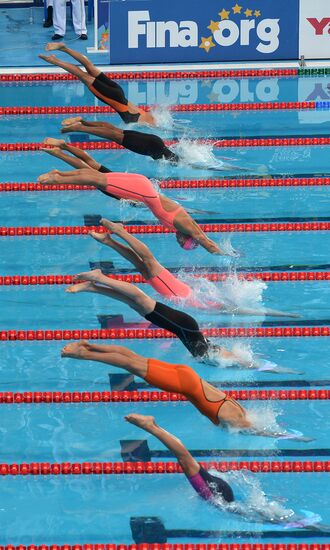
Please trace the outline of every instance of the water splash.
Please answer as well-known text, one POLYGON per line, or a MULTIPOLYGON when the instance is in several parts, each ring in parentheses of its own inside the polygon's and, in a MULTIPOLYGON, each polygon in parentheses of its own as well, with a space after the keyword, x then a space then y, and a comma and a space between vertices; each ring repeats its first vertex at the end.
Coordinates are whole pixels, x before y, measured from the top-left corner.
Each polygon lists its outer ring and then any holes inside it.
POLYGON ((154 117, 155 118, 157 127, 159 127, 166 130, 169 129, 173 129, 173 127, 176 124, 173 118, 172 112, 169 109, 169 105, 156 105, 158 106, 154 106, 151 112, 154 117))
MULTIPOLYGON (((285 508, 282 503, 287 499, 272 497, 268 497, 263 490, 260 482, 254 474, 248 471, 241 470, 226 472, 221 474, 221 478, 225 480, 232 488, 235 496, 235 501, 231 503, 224 503, 222 499, 216 498, 216 504, 224 508, 228 511, 242 516, 245 520, 256 522, 282 524, 292 520, 295 516, 295 512, 289 508, 285 508)), ((220 475, 215 471, 211 471, 212 475, 220 475)))
POLYGON ((207 309, 210 313, 213 311, 221 314, 224 305, 227 309, 244 308, 256 309, 260 312, 263 312, 262 305, 262 296, 263 292, 267 287, 266 283, 257 280, 249 281, 239 279, 236 273, 232 272, 225 281, 216 284, 204 278, 194 278, 193 273, 179 272, 179 277, 193 289, 193 299, 190 303, 201 309, 207 309))
POLYGON ((212 151, 212 145, 210 144, 191 141, 183 138, 176 144, 171 146, 171 149, 179 156, 183 163, 187 163, 191 165, 197 165, 200 167, 206 167, 204 168, 214 167, 220 169, 225 166, 224 162, 216 158, 212 151))
POLYGON ((225 357, 220 355, 217 347, 213 348, 211 347, 206 361, 207 363, 219 368, 227 368, 235 366, 236 368, 238 365, 242 368, 251 369, 255 368, 256 364, 256 360, 253 353, 251 346, 248 342, 237 342, 232 345, 225 345, 221 342, 221 347, 225 347, 227 351, 228 351, 234 355, 231 357, 225 357))

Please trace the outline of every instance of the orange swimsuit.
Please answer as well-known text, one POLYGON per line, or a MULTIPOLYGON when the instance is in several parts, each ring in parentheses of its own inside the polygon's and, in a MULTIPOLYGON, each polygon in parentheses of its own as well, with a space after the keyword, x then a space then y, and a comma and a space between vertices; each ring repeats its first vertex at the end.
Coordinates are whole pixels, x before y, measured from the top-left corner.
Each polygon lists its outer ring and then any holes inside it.
POLYGON ((148 368, 145 380, 151 385, 165 391, 179 393, 183 395, 204 415, 211 420, 214 424, 219 425, 220 423, 218 415, 221 408, 225 402, 233 399, 227 396, 217 401, 211 401, 206 398, 203 387, 202 380, 193 369, 185 365, 176 365, 154 359, 148 359, 148 368))

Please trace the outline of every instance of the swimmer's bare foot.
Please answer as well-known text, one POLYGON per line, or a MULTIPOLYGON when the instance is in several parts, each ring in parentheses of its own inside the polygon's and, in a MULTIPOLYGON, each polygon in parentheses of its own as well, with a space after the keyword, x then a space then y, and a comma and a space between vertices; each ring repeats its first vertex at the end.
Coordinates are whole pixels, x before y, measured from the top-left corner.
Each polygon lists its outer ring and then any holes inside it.
POLYGON ((47 173, 41 174, 37 179, 38 182, 42 184, 55 183, 56 183, 58 171, 56 170, 54 170, 47 173))
POLYGON ((78 274, 74 276, 74 280, 85 281, 92 282, 90 283, 100 282, 100 278, 102 279, 104 276, 101 270, 99 269, 95 269, 88 272, 83 272, 78 274))
POLYGON ((133 414, 129 414, 124 417, 126 421, 143 429, 147 431, 152 431, 153 428, 157 428, 157 425, 153 416, 149 416, 138 414, 137 414, 131 413, 133 414))
POLYGON ((82 120, 84 119, 80 116, 76 117, 69 117, 63 120, 61 124, 63 126, 69 126, 76 123, 84 121, 82 120))
POLYGON ((59 60, 54 54, 48 56, 41 54, 40 53, 38 57, 47 62, 48 63, 52 64, 56 66, 58 64, 59 60))
POLYGON ((45 138, 43 142, 46 145, 48 145, 60 148, 67 143, 65 141, 64 139, 49 138, 45 138))
POLYGON ((84 358, 85 353, 89 350, 90 345, 88 341, 86 340, 81 340, 79 341, 70 343, 63 347, 61 351, 61 356, 63 357, 80 358, 84 358))
POLYGON ((115 223, 109 220, 102 218, 100 221, 100 225, 101 225, 113 233, 118 235, 124 231, 125 231, 124 228, 123 224, 119 223, 115 223))
POLYGON ((40 147, 40 150, 45 152, 49 154, 51 154, 56 156, 57 155, 61 152, 61 149, 58 147, 40 147))
POLYGON ((89 234, 92 238, 101 243, 105 245, 112 246, 110 245, 114 242, 108 234, 104 233, 100 233, 93 231, 92 230, 89 234))
POLYGON ((56 43, 54 42, 50 42, 52 43, 47 43, 45 47, 45 51, 49 51, 60 50, 66 47, 65 43, 64 42, 60 42, 56 43))
POLYGON ((77 123, 70 124, 62 126, 61 131, 61 133, 65 133, 76 132, 80 131, 82 129, 83 125, 81 122, 77 122, 77 123))
POLYGON ((81 283, 78 283, 68 287, 65 291, 65 292, 70 293, 89 292, 93 292, 94 289, 95 291, 95 285, 91 282, 85 282, 81 283))

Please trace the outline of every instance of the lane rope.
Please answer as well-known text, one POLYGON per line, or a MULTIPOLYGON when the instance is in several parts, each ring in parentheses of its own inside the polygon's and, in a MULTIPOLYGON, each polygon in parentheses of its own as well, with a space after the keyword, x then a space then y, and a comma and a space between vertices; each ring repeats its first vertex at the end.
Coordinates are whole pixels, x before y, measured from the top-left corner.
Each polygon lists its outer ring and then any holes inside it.
MULTIPOLYGON (((283 222, 261 223, 233 223, 199 224, 203 231, 209 233, 229 233, 236 232, 240 233, 261 232, 289 232, 293 231, 297 232, 308 231, 328 231, 330 228, 330 222, 311 221, 302 222, 283 222)), ((69 236, 88 235, 90 231, 96 231, 100 233, 105 233, 107 232, 103 226, 92 226, 43 226, 37 227, 33 226, 25 227, 0 227, 0 237, 47 236, 69 236)), ((137 225, 124 226, 127 231, 132 234, 155 234, 172 233, 175 232, 161 225, 155 225, 149 224, 137 225)))
MULTIPOLYGON (((122 72, 104 73, 113 80, 132 80, 177 79, 223 78, 258 77, 273 77, 282 76, 287 77, 292 76, 294 77, 298 75, 298 70, 294 68, 290 69, 251 69, 229 70, 216 70, 184 71, 177 70, 173 71, 150 71, 128 72, 122 72)), ((42 73, 30 74, 26 73, 16 74, 11 74, 5 73, 0 75, 0 81, 5 82, 34 82, 57 81, 78 81, 77 77, 65 72, 59 72, 57 73, 42 73)), ((327 69, 319 69, 316 74, 324 75, 328 74, 327 69)))
MULTIPOLYGON (((184 474, 181 466, 176 462, 171 461, 161 462, 86 462, 72 462, 52 463, 48 462, 18 463, 0 463, 0 476, 55 475, 109 475, 174 474, 184 474)), ((198 462, 204 469, 209 470, 215 469, 220 472, 224 472, 246 470, 256 473, 301 473, 330 472, 330 461, 255 461, 251 462, 247 461, 223 461, 219 462, 213 461, 204 462, 198 462)), ((54 550, 54 544, 50 548, 54 550)), ((42 550, 41 545, 37 549, 42 550)), ((16 547, 15 550, 21 549, 16 547)), ((32 547, 28 546, 28 550, 32 547)), ((63 546, 60 547, 63 550, 63 546)))
MULTIPOLYGON (((160 189, 197 189, 222 188, 279 187, 316 186, 326 186, 330 185, 330 177, 291 177, 281 178, 259 177, 257 178, 240 178, 234 179, 228 178, 224 179, 182 180, 170 179, 159 182, 160 189)), ((4 182, 0 184, 0 192, 30 192, 53 191, 91 191, 96 192, 95 188, 81 185, 45 184, 41 184, 37 182, 4 182)))
MULTIPOLYGON (((248 281, 259 280, 267 282, 294 282, 317 281, 330 281, 330 271, 291 271, 265 272, 261 272, 240 272, 236 273, 238 280, 244 280, 248 281)), ((74 275, 62 275, 16 275, 0 276, 0 286, 19 286, 52 285, 69 285, 83 281, 74 281, 74 275)), ((146 280, 139 274, 111 274, 106 275, 111 279, 128 283, 145 284, 146 280)), ((206 279, 212 282, 222 282, 230 278, 230 274, 223 272, 209 273, 191 273, 190 275, 197 279, 202 278, 206 279)))
POLYGON ((186 544, 168 543, 161 544, 155 543, 125 544, 104 543, 88 544, 66 544, 58 545, 54 544, 50 545, 43 544, 39 545, 29 544, 31 545, 4 545, 0 548, 4 550, 329 550, 329 544, 311 543, 313 544, 303 543, 275 544, 268 542, 263 544, 259 543, 254 544, 237 542, 228 544, 223 543, 217 544, 210 543, 194 544, 190 543, 186 544))
MULTIPOLYGON (((206 140, 198 139, 192 141, 196 144, 200 143, 204 145, 209 145, 216 148, 265 147, 271 147, 303 146, 330 145, 330 136, 318 137, 309 137, 299 136, 297 137, 281 137, 259 138, 236 138, 230 139, 222 138, 204 139, 206 140)), ((117 150, 125 149, 122 145, 109 141, 90 141, 86 142, 73 142, 69 144, 84 150, 117 150)), ((25 151, 37 151, 45 147, 45 143, 35 142, 22 142, 18 143, 0 143, 0 151, 4 152, 25 151)), ((178 139, 164 140, 167 147, 177 143, 178 139)))
MULTIPOLYGON (((163 403, 174 402, 187 402, 187 400, 182 394, 159 391, 72 391, 36 391, 16 392, 9 391, 5 392, 0 392, 0 404, 5 405, 36 404, 57 404, 64 403, 68 404, 87 403, 114 403, 159 402, 163 403)), ((236 400, 243 401, 254 401, 258 400, 265 401, 273 400, 290 401, 301 401, 330 400, 330 390, 316 389, 284 390, 286 389, 276 390, 272 389, 268 390, 263 389, 245 390, 226 390, 226 394, 236 400)))
MULTIPOLYGON (((202 112, 235 111, 282 110, 321 110, 330 108, 330 101, 308 101, 298 102, 285 102, 243 103, 217 103, 199 104, 195 103, 189 104, 172 104, 167 107, 169 111, 178 112, 202 112)), ((79 105, 77 106, 24 106, 0 107, 0 115, 8 116, 13 115, 49 115, 72 114, 84 113, 85 114, 106 114, 117 112, 109 106, 95 106, 79 105)), ((146 105, 141 107, 146 111, 150 111, 153 107, 152 105, 146 105)))

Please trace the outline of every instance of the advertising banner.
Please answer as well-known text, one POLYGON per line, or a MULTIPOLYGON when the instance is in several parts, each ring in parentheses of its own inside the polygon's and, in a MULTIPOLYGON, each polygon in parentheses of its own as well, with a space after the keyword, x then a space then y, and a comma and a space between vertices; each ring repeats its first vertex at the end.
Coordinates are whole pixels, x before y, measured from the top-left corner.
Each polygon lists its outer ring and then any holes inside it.
POLYGON ((299 56, 303 55, 307 58, 313 59, 330 58, 330 0, 300 0, 299 44, 299 56))
POLYGON ((110 2, 110 58, 112 64, 129 63, 196 62, 232 61, 243 60, 298 59, 298 28, 299 0, 243 0, 239 2, 235 0, 206 0, 168 0, 164 3, 157 0, 128 0, 124 2, 116 0, 110 2))

